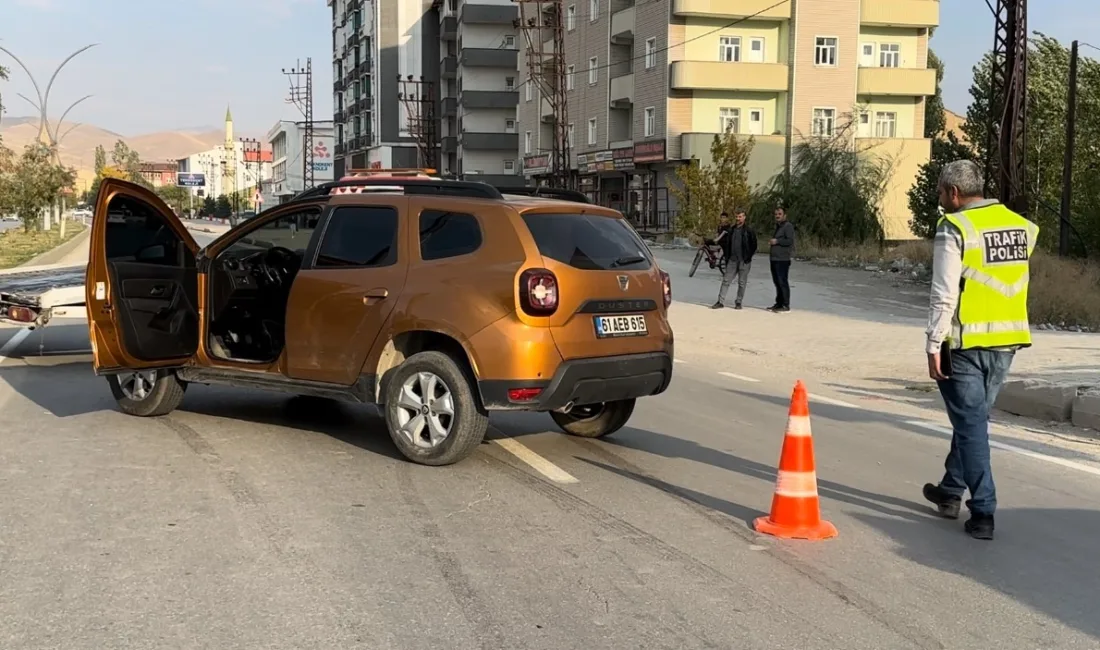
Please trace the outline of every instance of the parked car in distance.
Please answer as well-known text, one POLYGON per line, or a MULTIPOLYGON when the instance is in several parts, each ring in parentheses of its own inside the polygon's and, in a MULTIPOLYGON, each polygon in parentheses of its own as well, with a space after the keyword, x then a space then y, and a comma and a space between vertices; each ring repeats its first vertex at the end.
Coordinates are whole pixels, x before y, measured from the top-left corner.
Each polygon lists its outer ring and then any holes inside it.
POLYGON ((163 416, 178 407, 189 383, 257 388, 380 404, 391 439, 406 458, 425 465, 446 465, 465 458, 485 439, 490 410, 546 411, 566 433, 599 438, 625 426, 638 399, 664 392, 673 377, 673 334, 667 316, 672 294, 670 282, 636 232, 617 211, 589 204, 581 194, 525 189, 506 195, 484 183, 376 175, 324 184, 255 216, 200 250, 180 220, 151 191, 124 181, 105 179, 98 196, 91 232, 86 301, 96 373, 105 376, 121 410, 136 416, 163 416))

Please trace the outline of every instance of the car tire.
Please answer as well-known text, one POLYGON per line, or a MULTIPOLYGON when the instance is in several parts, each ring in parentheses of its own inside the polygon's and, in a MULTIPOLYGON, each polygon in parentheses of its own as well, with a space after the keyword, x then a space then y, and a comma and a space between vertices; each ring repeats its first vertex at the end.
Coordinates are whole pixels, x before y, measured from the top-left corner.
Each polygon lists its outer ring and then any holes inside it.
POLYGON ((173 370, 148 370, 131 372, 108 376, 107 380, 113 395, 121 411, 127 414, 142 417, 153 417, 166 415, 176 409, 182 401, 187 385, 179 379, 173 370))
POLYGON ((696 255, 689 271, 689 278, 694 276, 702 260, 703 256, 703 251, 699 250, 696 255))
POLYGON ((590 406, 576 407, 567 413, 552 411, 551 416, 554 421, 562 430, 571 435, 586 438, 600 438, 611 434, 624 427, 632 414, 637 400, 632 398, 590 406), (599 407, 599 411, 591 412, 592 407, 599 407))
POLYGON ((388 432, 400 452, 409 460, 419 464, 434 466, 450 465, 467 457, 483 442, 488 428, 488 415, 478 398, 472 377, 460 363, 444 352, 428 351, 412 355, 394 370, 386 385, 384 414, 388 432), (434 440, 442 429, 446 429, 446 435, 434 440), (413 415, 416 406, 420 408, 419 415, 413 415), (420 426, 414 420, 421 417, 420 426), (434 393, 428 398, 429 389, 434 393))

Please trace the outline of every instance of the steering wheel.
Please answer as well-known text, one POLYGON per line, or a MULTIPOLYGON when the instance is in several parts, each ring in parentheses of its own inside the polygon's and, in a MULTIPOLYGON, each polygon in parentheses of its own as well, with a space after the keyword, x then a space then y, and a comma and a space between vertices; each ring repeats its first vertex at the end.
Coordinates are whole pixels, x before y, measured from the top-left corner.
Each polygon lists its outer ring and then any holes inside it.
POLYGON ((274 246, 266 251, 263 258, 262 269, 265 276, 271 283, 278 286, 283 284, 290 275, 291 266, 297 258, 296 254, 292 251, 286 248, 278 246, 274 246))

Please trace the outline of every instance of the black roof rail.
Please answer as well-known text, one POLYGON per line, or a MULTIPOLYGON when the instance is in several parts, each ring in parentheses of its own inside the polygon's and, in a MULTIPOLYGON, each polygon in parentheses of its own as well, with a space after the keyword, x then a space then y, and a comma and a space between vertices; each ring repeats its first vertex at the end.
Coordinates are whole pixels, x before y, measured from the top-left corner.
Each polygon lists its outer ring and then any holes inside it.
POLYGON ((294 197, 294 201, 327 196, 331 195, 333 189, 344 187, 401 187, 408 195, 429 195, 497 199, 503 199, 501 192, 496 188, 486 183, 471 181, 441 180, 412 177, 363 177, 332 181, 306 190, 294 197))
POLYGON ((497 187, 502 193, 538 197, 542 196, 582 203, 591 203, 588 197, 579 191, 560 188, 536 187, 524 186, 522 187, 497 187))

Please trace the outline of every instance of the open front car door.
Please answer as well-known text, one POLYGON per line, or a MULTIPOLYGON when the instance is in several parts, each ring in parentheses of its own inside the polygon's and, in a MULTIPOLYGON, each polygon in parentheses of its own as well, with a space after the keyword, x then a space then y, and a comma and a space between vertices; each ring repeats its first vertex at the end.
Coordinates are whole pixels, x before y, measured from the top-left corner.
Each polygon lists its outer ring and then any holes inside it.
POLYGON ((137 370, 184 364, 195 354, 199 342, 198 283, 196 264, 197 244, 168 206, 151 191, 136 184, 115 179, 104 179, 99 190, 93 219, 85 291, 90 334, 96 372, 111 372, 117 369, 137 370))

